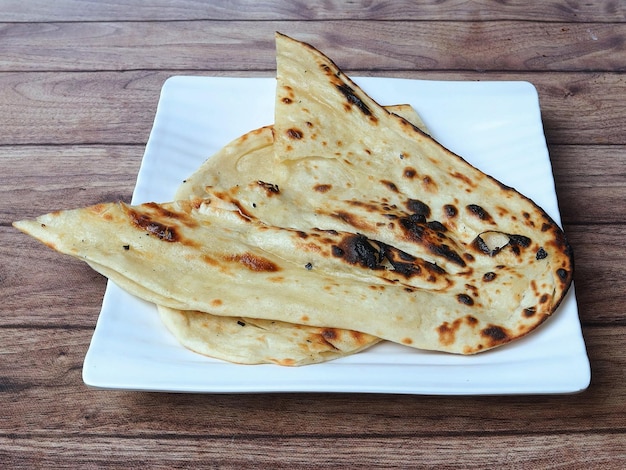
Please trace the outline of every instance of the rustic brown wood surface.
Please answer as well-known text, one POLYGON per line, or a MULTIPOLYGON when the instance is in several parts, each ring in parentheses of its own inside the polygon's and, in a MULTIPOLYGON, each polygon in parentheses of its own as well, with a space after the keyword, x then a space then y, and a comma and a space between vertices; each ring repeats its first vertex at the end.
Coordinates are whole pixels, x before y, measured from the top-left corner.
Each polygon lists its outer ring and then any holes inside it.
POLYGON ((546 2, 466 0, 377 2, 367 0, 310 2, 158 0, 154 1, 0 0, 0 353, 0 465, 4 468, 378 468, 626 468, 626 248, 626 1, 550 1, 546 2), (350 74, 446 80, 527 80, 537 86, 564 226, 576 254, 576 292, 592 370, 592 385, 582 393, 563 396, 450 397, 338 394, 277 394, 209 395, 97 391, 86 388, 81 379, 82 365, 100 309, 105 280, 82 263, 57 254, 11 227, 11 221, 59 209, 119 199, 129 201, 163 82, 171 75, 272 76, 275 68, 273 34, 277 30, 316 44, 350 74))

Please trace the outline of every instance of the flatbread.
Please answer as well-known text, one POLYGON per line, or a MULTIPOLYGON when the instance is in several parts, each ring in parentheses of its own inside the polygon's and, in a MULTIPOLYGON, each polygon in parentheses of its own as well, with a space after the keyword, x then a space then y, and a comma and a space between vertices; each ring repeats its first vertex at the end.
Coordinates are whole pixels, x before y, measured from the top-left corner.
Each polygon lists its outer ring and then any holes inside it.
POLYGON ((185 304, 177 305, 184 308, 175 308, 176 302, 148 289, 115 271, 98 263, 88 262, 91 267, 107 277, 124 290, 150 302, 155 303, 161 320, 174 337, 185 347, 197 353, 230 362, 242 364, 259 364, 270 363, 286 366, 303 366, 332 360, 362 351, 381 341, 380 339, 357 331, 301 325, 271 320, 267 320, 244 317, 219 316, 204 312, 185 310, 185 304), (164 302, 171 307, 163 306, 164 302))
MULTIPOLYGON (((283 167, 275 164, 275 160, 273 126, 269 125, 251 131, 230 142, 209 158, 192 174, 183 181, 175 193, 174 200, 183 200, 191 198, 202 198, 207 196, 206 187, 232 188, 248 182, 260 181, 269 182, 285 180, 288 176, 282 173, 283 167)), ((426 125, 413 107, 407 104, 401 104, 384 107, 389 111, 405 119, 426 133, 428 132, 426 125)))
POLYGON ((257 319, 245 317, 240 318, 211 315, 202 312, 173 309, 159 305, 158 310, 162 321, 183 346, 195 352, 234 363, 247 364, 273 363, 284 366, 300 366, 328 361, 359 352, 377 343, 380 339, 351 330, 305 326, 277 321, 257 319))
POLYGON ((278 34, 278 79, 274 137, 275 164, 279 166, 274 181, 249 181, 232 188, 208 187, 205 198, 136 206, 114 203, 55 213, 14 225, 58 250, 113 270, 171 302, 173 307, 228 316, 249 312, 251 317, 324 327, 351 329, 416 348, 470 354, 485 351, 528 334, 555 311, 572 281, 573 257, 562 230, 535 203, 468 164, 402 118, 387 112, 354 84, 328 58, 310 46, 278 34))
MULTIPOLYGON (((174 336, 186 347, 201 354, 232 362, 246 364, 273 363, 284 365, 297 366, 323 362, 358 352, 379 342, 379 338, 356 331, 300 325, 278 321, 214 315, 206 312, 190 311, 161 306, 162 301, 149 292, 143 292, 142 298, 151 297, 157 304, 160 317, 174 336)), ((175 195, 176 201, 206 197, 206 188, 215 186, 230 187, 237 186, 243 181, 272 181, 276 179, 275 171, 272 126, 267 126, 249 132, 228 144, 204 162, 194 173, 184 180, 175 195)), ((425 125, 420 117, 410 105, 394 105, 386 108, 425 130, 425 125)), ((106 275, 115 278, 118 285, 127 290, 137 292, 140 286, 129 286, 127 279, 121 279, 111 272, 106 275)))

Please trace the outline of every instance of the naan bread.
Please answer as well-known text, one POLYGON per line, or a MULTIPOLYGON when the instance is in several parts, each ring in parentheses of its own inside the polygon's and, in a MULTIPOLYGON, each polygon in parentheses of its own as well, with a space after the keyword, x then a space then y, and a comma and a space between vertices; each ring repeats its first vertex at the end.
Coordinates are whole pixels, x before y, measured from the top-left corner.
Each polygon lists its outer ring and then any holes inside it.
MULTIPOLYGON (((283 173, 283 167, 275 164, 273 126, 266 126, 246 133, 226 145, 208 159, 191 175, 184 180, 175 194, 174 199, 181 200, 206 197, 206 187, 232 188, 245 183, 260 181, 268 182, 283 181, 289 176, 283 173)), ((412 106, 405 104, 384 107, 390 112, 402 117, 426 133, 427 129, 422 119, 412 106)))
POLYGON ((285 366, 300 366, 328 361, 356 353, 380 341, 379 339, 351 330, 306 326, 271 320, 266 320, 243 317, 239 318, 206 314, 204 312, 173 309, 159 305, 158 310, 162 321, 183 346, 198 353, 231 362, 245 364, 273 363, 285 366))
POLYGON ((133 206, 115 203, 50 214, 14 225, 58 250, 112 270, 171 302, 162 305, 235 317, 246 311, 253 317, 330 328, 351 329, 416 348, 470 354, 496 347, 529 333, 555 311, 572 281, 572 254, 561 229, 530 200, 469 165, 402 118, 383 109, 354 84, 328 58, 310 46, 278 34, 278 83, 274 131, 275 181, 246 181, 232 188, 207 187, 205 198, 170 203, 133 206))
MULTIPOLYGON (((183 346, 202 354, 232 362, 249 364, 272 363, 283 365, 303 365, 322 362, 358 352, 380 341, 377 337, 350 330, 316 327, 269 320, 214 315, 206 312, 182 310, 158 305, 158 311, 164 323, 183 346)), ((206 197, 206 186, 235 187, 243 181, 276 181, 275 172, 278 166, 274 165, 273 132, 271 125, 250 132, 232 141, 207 160, 190 176, 181 185, 175 196, 176 201, 206 197)), ((425 124, 410 105, 394 105, 386 108, 425 130, 425 124)), ((108 273, 121 287, 144 298, 149 297, 150 293, 137 294, 140 285, 131 285, 112 273, 108 273)), ((153 300, 159 305, 163 301, 153 300)))
POLYGON ((300 366, 323 362, 359 352, 379 342, 379 338, 355 331, 293 324, 279 321, 258 319, 243 317, 219 316, 204 312, 186 310, 173 307, 176 302, 148 289, 124 276, 118 272, 95 262, 88 262, 92 268, 107 277, 124 290, 138 297, 156 304, 161 320, 176 339, 185 347, 195 352, 218 359, 241 364, 255 364, 272 363, 285 366, 300 366), (161 304, 171 305, 166 307, 161 304))

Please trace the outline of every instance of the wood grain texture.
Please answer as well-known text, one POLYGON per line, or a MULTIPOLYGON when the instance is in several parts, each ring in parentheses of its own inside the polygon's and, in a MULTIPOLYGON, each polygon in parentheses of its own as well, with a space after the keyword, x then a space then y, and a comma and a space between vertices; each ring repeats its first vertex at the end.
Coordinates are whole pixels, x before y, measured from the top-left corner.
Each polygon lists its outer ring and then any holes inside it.
POLYGON ((624 235, 626 231, 626 80, 626 1, 568 0, 547 2, 463 0, 377 2, 368 0, 311 2, 162 0, 151 1, 71 0, 0 0, 0 300, 0 461, 5 468, 493 468, 626 468, 626 325, 623 312, 626 296, 624 235), (450 397, 341 394, 277 394, 215 395, 152 393, 89 390, 81 381, 82 365, 96 323, 106 280, 83 263, 61 255, 14 230, 10 222, 55 210, 115 200, 129 202, 164 80, 173 75, 273 76, 275 71, 273 33, 276 29, 317 45, 353 76, 381 76, 438 80, 527 80, 537 87, 564 227, 576 257, 575 289, 592 369, 592 386, 580 394, 561 396, 450 397))
POLYGON ((497 467, 512 468, 534 468, 579 469, 581 461, 595 468, 620 469, 626 464, 621 448, 622 444, 613 433, 586 436, 578 433, 550 435, 536 435, 523 438, 517 435, 491 436, 469 436, 465 439, 456 438, 420 437, 405 435, 390 437, 347 437, 323 436, 315 439, 313 445, 308 437, 265 436, 253 439, 233 435, 228 437, 205 435, 176 439, 160 436, 148 437, 141 439, 128 439, 111 436, 86 439, 84 444, 76 448, 74 439, 42 438, 0 438, 0 458, 9 465, 23 462, 22 457, 41 464, 43 468, 142 468, 161 469, 184 468, 218 468, 223 469, 262 468, 282 469, 303 468, 410 468, 414 469, 449 468, 480 469, 497 467))
POLYGON ((322 50, 346 70, 465 70, 488 71, 624 71, 626 66, 621 58, 626 52, 626 23, 546 23, 519 21, 468 22, 430 21, 417 23, 410 21, 377 22, 365 21, 272 21, 256 23, 253 29, 247 21, 219 21, 144 22, 104 22, 0 24, 1 51, 0 71, 44 71, 166 69, 181 70, 275 70, 274 32, 279 31, 310 43, 322 50), (73 45, 68 50, 68 39, 73 45))
POLYGON ((483 468, 487 463, 520 462, 549 466, 557 463, 566 469, 581 461, 604 468, 617 468, 624 462, 623 434, 626 429, 624 391, 614 385, 623 382, 626 358, 623 352, 615 356, 612 344, 626 333, 623 328, 589 328, 585 329, 595 374, 591 388, 582 394, 563 396, 505 397, 419 397, 384 395, 308 394, 213 395, 100 392, 79 386, 81 361, 91 333, 83 329, 0 329, 0 343, 5 345, 10 334, 12 347, 2 346, 3 357, 11 359, 0 382, 4 403, 0 449, 3 463, 37 462, 43 466, 109 465, 117 467, 127 460, 142 457, 146 465, 162 468, 192 460, 197 465, 220 462, 237 466, 252 463, 290 467, 333 462, 333 467, 370 466, 422 462, 425 467, 453 462, 459 467, 483 468))
MULTIPOLYGON (((0 174, 0 197, 13 203, 0 206, 0 225, 6 225, 18 218, 30 217, 72 206, 80 207, 103 202, 120 200, 130 202, 145 145, 74 145, 52 146, 37 145, 11 146, 0 146, 0 164, 3 170, 0 174), (38 170, 33 173, 33 167, 38 170)), ((72 131, 59 125, 58 134, 72 131)))
MULTIPOLYGON (((0 325, 77 325, 84 326, 93 325, 100 307, 106 280, 81 262, 56 253, 35 241, 28 239, 11 227, 0 227, 0 234, 5 242, 0 249, 0 285, 7 314, 0 316, 0 325)), ((576 264, 575 281, 580 316, 584 324, 624 325, 623 306, 626 302, 626 280, 623 275, 623 267, 626 263, 626 254, 623 248, 623 228, 604 225, 566 225, 565 230, 574 251, 576 264)))
POLYGON ((626 264, 626 256, 623 240, 625 231, 622 223, 617 224, 565 226, 569 240, 573 247, 575 260, 575 283, 581 318, 590 323, 611 324, 626 324, 624 317, 622 305, 626 302, 626 284, 624 280, 623 268, 626 264))
MULTIPOLYGON (((626 200, 626 180, 624 176, 624 166, 626 162, 626 147, 619 145, 552 145, 549 150, 555 179, 556 190, 559 198, 562 220, 566 226, 584 224, 614 224, 619 225, 624 222, 623 213, 620 208, 626 200)), ((575 226, 571 230, 578 230, 575 226)))
POLYGON ((70 436, 81 429, 88 429, 91 436, 115 435, 128 438, 157 435, 178 436, 239 436, 251 438, 270 434, 304 438, 317 438, 326 434, 338 437, 378 437, 392 434, 419 436, 492 436, 527 433, 529 424, 537 434, 626 432, 626 392, 615 384, 625 380, 626 352, 614 350, 612 344, 626 333, 626 326, 610 328, 594 326, 584 329, 594 371, 591 388, 579 394, 560 396, 442 397, 394 395, 316 394, 293 394, 215 395, 146 393, 90 390, 80 383, 82 363, 92 333, 91 328, 44 328, 10 327, 0 328, 1 350, 6 362, 0 384, 4 399, 3 429, 18 434, 70 436), (41 412, 45 412, 45 429, 36 428, 41 412))
POLYGON ((213 0, 209 2, 194 0, 158 0, 147 2, 140 0, 128 0, 124 2, 91 0, 65 0, 61 2, 51 2, 44 0, 31 0, 27 3, 19 0, 1 0, 0 21, 21 22, 88 21, 114 21, 122 19, 132 21, 168 21, 217 19, 222 20, 309 20, 320 21, 337 19, 352 20, 436 20, 457 21, 530 20, 539 22, 556 21, 578 22, 592 21, 601 22, 626 20, 626 7, 622 1, 580 0, 533 2, 518 0, 493 2, 488 0, 402 0, 390 2, 379 2, 367 0, 355 0, 348 2, 340 0, 326 0, 322 2, 267 0, 260 1, 238 0, 213 0))
MULTIPOLYGON (((158 71, 94 72, 36 72, 0 73, 0 98, 4 118, 0 133, 0 145, 132 144, 145 145, 155 113, 161 87, 167 78, 178 74, 178 71, 158 71)), ((626 78, 620 73, 502 73, 406 71, 366 73, 355 69, 353 76, 382 76, 434 80, 511 80, 531 82, 538 90, 546 136, 550 144, 626 144, 626 121, 623 117, 623 110, 626 105, 626 78)), ((255 72, 238 73, 230 72, 185 72, 190 75, 223 76, 271 76, 271 74, 255 72)))

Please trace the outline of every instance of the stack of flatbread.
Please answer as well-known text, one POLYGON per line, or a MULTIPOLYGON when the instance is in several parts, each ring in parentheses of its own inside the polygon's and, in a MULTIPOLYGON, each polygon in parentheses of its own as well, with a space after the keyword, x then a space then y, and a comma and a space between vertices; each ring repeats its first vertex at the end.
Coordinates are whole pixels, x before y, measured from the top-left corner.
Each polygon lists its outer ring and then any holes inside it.
POLYGON ((355 85, 330 59, 311 46, 277 33, 277 81, 274 124, 243 135, 210 158, 180 186, 173 202, 130 205, 119 202, 51 213, 32 220, 15 222, 14 226, 56 250, 82 260, 132 294, 156 304, 162 320, 183 345, 199 353, 238 363, 310 364, 352 354, 385 340, 416 348, 464 354, 482 352, 524 336, 539 325, 555 311, 572 282, 573 258, 562 230, 539 206, 471 165, 430 138, 418 116, 409 106, 382 107, 355 85))

